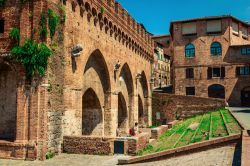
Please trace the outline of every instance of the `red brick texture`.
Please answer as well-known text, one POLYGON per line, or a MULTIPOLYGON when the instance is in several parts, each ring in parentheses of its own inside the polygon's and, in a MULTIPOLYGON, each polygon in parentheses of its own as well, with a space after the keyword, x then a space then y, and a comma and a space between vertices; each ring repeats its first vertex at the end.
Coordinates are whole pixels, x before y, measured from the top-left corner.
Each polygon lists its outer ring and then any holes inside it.
POLYGON ((225 103, 224 100, 219 99, 205 98, 198 97, 184 96, 174 95, 159 93, 155 93, 153 94, 152 103, 152 109, 153 111, 152 116, 153 120, 153 124, 166 124, 171 121, 176 120, 176 118, 184 118, 192 116, 192 115, 203 114, 204 112, 213 111, 220 107, 225 107, 225 103), (156 119, 156 112, 160 112, 160 119, 156 119))
POLYGON ((140 134, 134 137, 130 138, 128 138, 128 154, 132 155, 136 155, 136 153, 140 150, 144 149, 144 147, 149 143, 150 135, 152 134, 146 133, 140 133, 140 134))
POLYGON ((106 155, 113 154, 113 147, 114 139, 110 138, 90 137, 80 136, 79 137, 75 136, 64 136, 64 140, 63 145, 64 152, 68 153, 81 154, 95 154, 102 155, 100 154, 106 155))

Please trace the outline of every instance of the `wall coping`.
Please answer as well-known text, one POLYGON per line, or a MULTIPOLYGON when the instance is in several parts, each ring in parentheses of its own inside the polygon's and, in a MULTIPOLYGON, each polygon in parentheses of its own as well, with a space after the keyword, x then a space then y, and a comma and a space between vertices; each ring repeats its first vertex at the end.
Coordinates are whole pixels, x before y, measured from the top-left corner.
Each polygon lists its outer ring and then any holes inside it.
POLYGON ((241 138, 241 134, 237 134, 229 136, 226 137, 213 139, 208 141, 204 141, 202 142, 196 143, 182 147, 174 149, 164 151, 146 155, 145 156, 133 157, 128 158, 124 159, 120 159, 118 160, 118 164, 122 165, 127 164, 131 164, 141 162, 146 162, 146 161, 155 159, 168 156, 175 155, 185 152, 188 152, 192 150, 201 149, 208 147, 212 145, 219 145, 223 143, 226 143, 239 140, 241 138))

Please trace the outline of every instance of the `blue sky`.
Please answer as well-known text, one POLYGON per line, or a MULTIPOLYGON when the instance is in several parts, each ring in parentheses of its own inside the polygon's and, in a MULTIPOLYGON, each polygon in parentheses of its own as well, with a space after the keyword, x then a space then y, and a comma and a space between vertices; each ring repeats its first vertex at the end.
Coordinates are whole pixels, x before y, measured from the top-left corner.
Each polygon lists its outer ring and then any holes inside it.
POLYGON ((207 16, 230 15, 234 16, 244 21, 250 21, 250 0, 116 0, 121 3, 123 7, 125 7, 131 15, 133 17, 139 22, 144 24, 144 25, 148 31, 156 35, 169 34, 169 25, 171 21, 207 16))

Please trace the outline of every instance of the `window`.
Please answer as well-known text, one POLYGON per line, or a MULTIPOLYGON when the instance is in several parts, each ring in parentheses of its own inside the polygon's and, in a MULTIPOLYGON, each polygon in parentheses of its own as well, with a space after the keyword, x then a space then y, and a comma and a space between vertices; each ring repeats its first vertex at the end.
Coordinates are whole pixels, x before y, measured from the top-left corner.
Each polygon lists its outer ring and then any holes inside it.
POLYGON ((186 44, 185 51, 185 57, 194 57, 195 55, 195 48, 193 44, 188 44, 187 46, 186 44))
POLYGON ((207 73, 208 79, 215 78, 224 78, 225 76, 225 67, 215 67, 211 68, 213 67, 208 67, 208 69, 207 73))
POLYGON ((193 68, 187 68, 186 71, 186 77, 187 79, 191 79, 194 78, 194 72, 193 68))
POLYGON ((196 35, 197 34, 196 27, 196 22, 190 22, 188 23, 183 23, 182 26, 182 34, 185 35, 196 35))
POLYGON ((211 34, 216 33, 216 34, 221 32, 221 28, 222 30, 221 25, 221 20, 213 20, 211 21, 207 21, 207 33, 211 34))
POLYGON ((234 22, 232 22, 232 26, 233 34, 234 34, 238 35, 239 33, 239 27, 238 23, 234 22))
POLYGON ((242 48, 241 50, 241 54, 244 55, 250 55, 250 48, 242 48))
POLYGON ((249 38, 248 37, 248 32, 247 27, 242 27, 242 37, 245 39, 249 38))
POLYGON ((195 96, 195 87, 186 87, 186 96, 195 96))
POLYGON ((248 66, 245 66, 241 67, 237 67, 236 70, 236 75, 239 76, 250 75, 250 67, 248 66))
POLYGON ((211 55, 214 56, 218 56, 222 54, 222 50, 221 45, 219 42, 213 42, 211 46, 211 55))
POLYGON ((4 33, 4 20, 0 20, 0 33, 4 33))

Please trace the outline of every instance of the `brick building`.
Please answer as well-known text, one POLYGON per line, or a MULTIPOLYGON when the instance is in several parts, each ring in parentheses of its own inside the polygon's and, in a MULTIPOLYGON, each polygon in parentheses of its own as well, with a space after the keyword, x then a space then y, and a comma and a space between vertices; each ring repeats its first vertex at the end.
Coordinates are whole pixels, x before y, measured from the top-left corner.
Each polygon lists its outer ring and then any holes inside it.
POLYGON ((230 106, 250 106, 250 77, 249 73, 250 57, 250 26, 249 24, 231 16, 219 16, 217 17, 209 17, 171 22, 170 30, 173 44, 173 62, 174 86, 175 94, 180 95, 197 96, 201 97, 222 98, 226 100, 230 106))
POLYGON ((52 0, 46 1, 42 0, 26 1, 17 1, 8 0, 0 9, 0 91, 0 158, 44 159, 46 152, 50 151, 60 153, 63 140, 63 136, 87 136, 103 138, 107 137, 115 138, 119 128, 120 135, 126 135, 136 121, 141 126, 151 125, 151 86, 150 82, 151 74, 150 66, 153 61, 153 43, 150 35, 141 24, 137 23, 120 4, 112 0, 96 0, 62 1, 52 0), (10 57, 10 50, 13 46, 13 42, 9 37, 10 28, 16 27, 20 29, 21 39, 19 43, 23 44, 26 38, 34 38, 37 42, 41 40, 38 33, 41 28, 40 18, 42 13, 47 13, 48 9, 52 9, 59 17, 59 22, 57 26, 54 38, 47 37, 45 42, 53 51, 53 55, 49 60, 48 68, 45 77, 33 77, 31 84, 25 80, 25 68, 10 57), (83 47, 82 53, 75 57, 73 48, 83 47))

